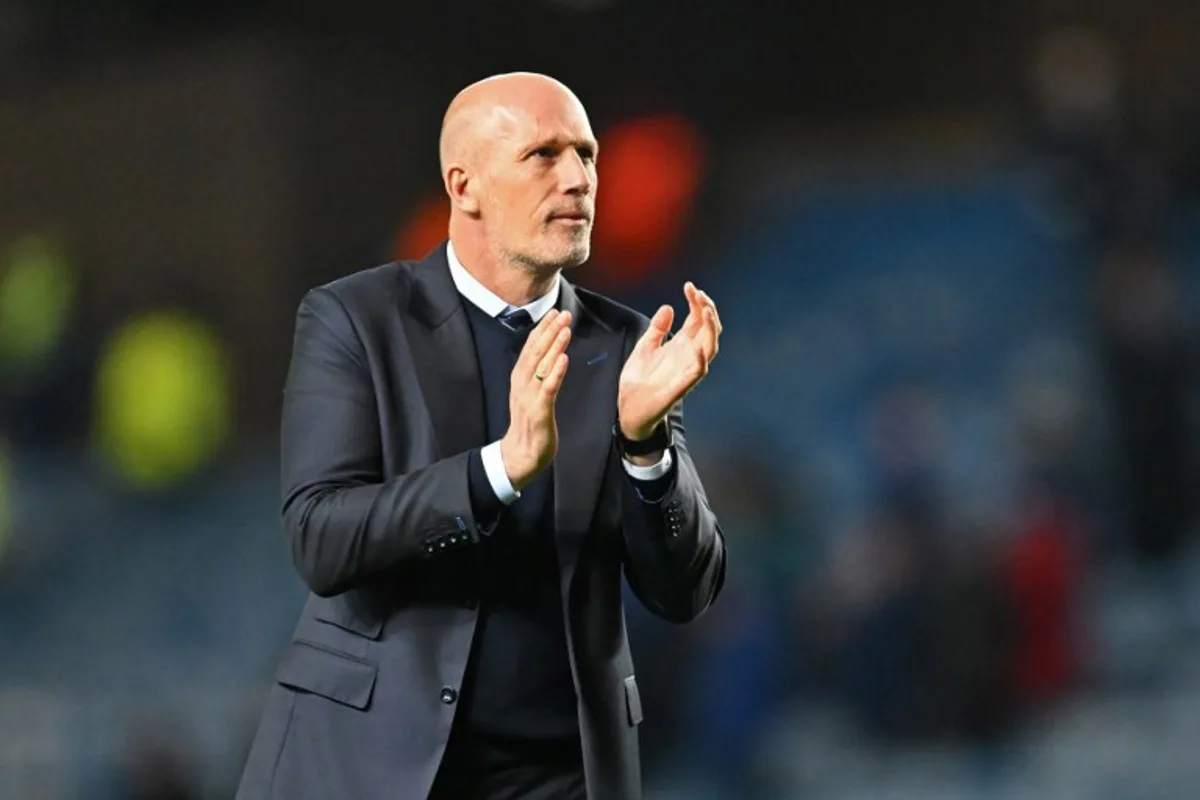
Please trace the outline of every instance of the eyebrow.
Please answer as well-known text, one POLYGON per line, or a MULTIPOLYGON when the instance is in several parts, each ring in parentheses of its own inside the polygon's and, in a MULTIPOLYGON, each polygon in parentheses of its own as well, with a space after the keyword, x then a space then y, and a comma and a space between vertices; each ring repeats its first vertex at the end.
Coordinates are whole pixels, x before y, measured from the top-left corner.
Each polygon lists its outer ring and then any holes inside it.
POLYGON ((559 137, 550 137, 545 139, 537 141, 521 151, 521 158, 527 157, 541 148, 549 146, 561 148, 570 147, 590 149, 594 157, 599 153, 599 143, 593 139, 567 139, 559 137))

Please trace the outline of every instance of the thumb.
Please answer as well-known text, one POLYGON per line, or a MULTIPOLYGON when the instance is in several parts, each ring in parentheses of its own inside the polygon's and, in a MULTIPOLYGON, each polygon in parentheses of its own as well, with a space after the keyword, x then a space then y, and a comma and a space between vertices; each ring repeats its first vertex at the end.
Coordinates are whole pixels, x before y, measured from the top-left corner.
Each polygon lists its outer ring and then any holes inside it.
POLYGON ((636 345, 634 350, 643 350, 656 349, 662 345, 664 339, 670 332, 674 317, 674 309, 668 305, 664 305, 659 308, 651 319, 649 326, 636 345))

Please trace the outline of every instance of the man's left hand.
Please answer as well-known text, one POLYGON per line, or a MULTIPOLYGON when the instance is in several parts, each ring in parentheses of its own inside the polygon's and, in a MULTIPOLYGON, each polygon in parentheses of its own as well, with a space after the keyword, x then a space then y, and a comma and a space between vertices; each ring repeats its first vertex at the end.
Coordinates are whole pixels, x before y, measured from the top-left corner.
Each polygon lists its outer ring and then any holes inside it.
POLYGON ((648 438, 674 405, 684 398, 707 374, 710 364, 717 354, 719 338, 722 328, 715 304, 710 297, 689 281, 683 288, 690 310, 679 332, 668 341, 663 341, 670 331, 674 318, 674 310, 668 305, 661 306, 651 320, 647 330, 635 345, 620 375, 618 395, 618 419, 623 434, 629 439, 640 440, 648 438))

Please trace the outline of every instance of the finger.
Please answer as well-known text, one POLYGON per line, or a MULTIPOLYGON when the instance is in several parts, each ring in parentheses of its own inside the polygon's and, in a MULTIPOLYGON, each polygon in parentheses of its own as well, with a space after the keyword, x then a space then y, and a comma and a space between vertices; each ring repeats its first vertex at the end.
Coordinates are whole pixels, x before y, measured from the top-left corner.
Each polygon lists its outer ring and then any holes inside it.
POLYGON ((697 337, 697 341, 705 358, 706 362, 711 362, 718 352, 719 323, 715 311, 707 306, 704 310, 704 323, 697 337))
POLYGON ((661 346, 665 337, 669 334, 674 318, 674 309, 668 305, 664 305, 659 308, 651 319, 649 326, 635 345, 634 351, 653 349, 661 346))
POLYGON ((564 352, 560 352, 557 356, 541 384, 544 398, 551 402, 557 397, 565 378, 570 357, 564 352))
POLYGON ((699 293, 703 302, 711 311, 715 323, 718 336, 722 333, 723 328, 716 305, 710 296, 701 289, 699 293))
POLYGON ((533 373, 558 334, 560 330, 569 326, 571 317, 570 312, 551 310, 531 333, 518 357, 514 370, 515 375, 524 380, 528 380, 533 373))
POLYGON ((675 388, 677 396, 676 403, 697 386, 708 373, 709 361, 701 347, 692 347, 690 353, 692 361, 690 367, 680 370, 675 388))
MULTIPOLYGON (((551 309, 537 324, 529 334, 518 358, 519 365, 523 358, 527 360, 536 353, 544 352, 543 341, 547 339, 555 328, 560 313, 555 309, 551 309)), ((536 359, 532 362, 536 364, 536 359)))
POLYGON ((701 300, 699 291, 692 282, 688 281, 683 288, 689 307, 689 312, 681 329, 681 334, 689 338, 696 336, 703 322, 703 310, 704 306, 701 300))
POLYGON ((571 337, 571 328, 563 327, 552 341, 547 351, 539 361, 532 377, 536 380, 544 382, 559 355, 564 353, 571 337))

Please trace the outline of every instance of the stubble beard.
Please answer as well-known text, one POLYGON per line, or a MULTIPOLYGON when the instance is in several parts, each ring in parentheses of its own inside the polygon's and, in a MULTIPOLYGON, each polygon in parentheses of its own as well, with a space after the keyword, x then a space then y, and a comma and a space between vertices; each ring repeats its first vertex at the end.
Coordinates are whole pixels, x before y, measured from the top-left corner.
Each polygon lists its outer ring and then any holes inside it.
POLYGON ((549 277, 562 270, 580 266, 590 257, 590 230, 578 232, 571 240, 567 247, 559 249, 557 253, 550 254, 546 253, 509 251, 505 253, 506 259, 516 266, 540 277, 549 277))

